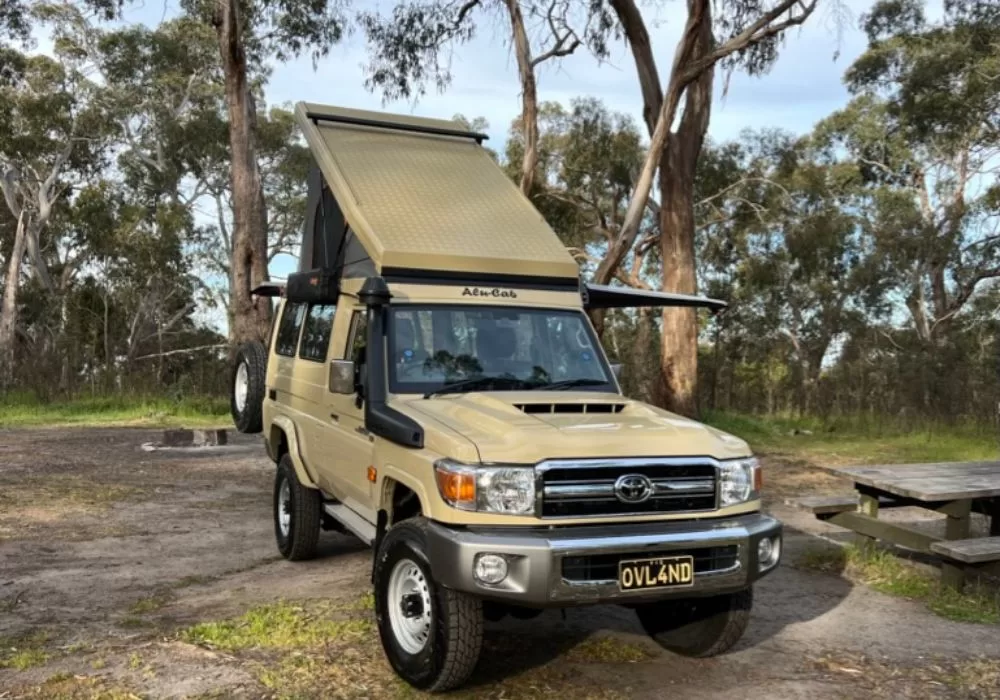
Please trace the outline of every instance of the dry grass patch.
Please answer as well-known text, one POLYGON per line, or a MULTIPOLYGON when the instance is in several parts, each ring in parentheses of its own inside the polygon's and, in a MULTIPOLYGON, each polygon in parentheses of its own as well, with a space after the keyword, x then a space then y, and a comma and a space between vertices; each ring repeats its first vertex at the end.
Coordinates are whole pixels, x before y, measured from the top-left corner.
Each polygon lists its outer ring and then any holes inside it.
MULTIPOLYGON (((966 700, 995 700, 1000 697, 1000 659, 979 659, 959 661, 933 660, 924 662, 919 665, 905 665, 877 659, 851 652, 831 652, 811 660, 814 668, 834 679, 850 682, 865 688, 872 697, 898 697, 921 698, 958 696, 966 700)), ((858 697, 860 693, 851 693, 849 697, 858 697)))
POLYGON ((654 655, 646 647, 609 636, 599 636, 597 637, 590 637, 574 647, 569 651, 567 658, 572 661, 592 663, 607 663, 611 664, 626 663, 635 663, 651 659, 654 655))
POLYGON ((173 595, 169 592, 160 592, 140 599, 131 604, 128 609, 128 613, 133 616, 143 615, 157 611, 173 600, 173 595))
MULTIPOLYGON (((178 637, 186 642, 228 654, 249 669, 270 698, 431 698, 407 686, 393 672, 383 655, 372 612, 373 597, 367 592, 356 599, 338 604, 327 602, 282 602, 256 607, 233 619, 200 623, 181 631, 178 637)), ((466 687, 448 696, 460 700, 569 697, 579 700, 618 700, 628 697, 627 689, 609 689, 580 677, 578 663, 606 662, 610 663, 635 662, 649 657, 648 653, 634 645, 603 638, 586 640, 567 654, 551 654, 558 641, 512 634, 487 634, 479 668, 466 687)))
POLYGON ((53 676, 40 685, 18 689, 16 697, 25 700, 142 700, 142 697, 126 686, 93 676, 72 675, 67 673, 61 673, 53 676))
POLYGON ((1000 591, 984 585, 968 584, 962 593, 942 584, 935 576, 902 559, 889 551, 872 546, 861 546, 850 544, 843 547, 828 546, 808 550, 802 554, 796 563, 803 568, 829 573, 841 573, 850 580, 865 584, 883 593, 923 602, 932 612, 952 620, 988 624, 1000 623, 1000 591))

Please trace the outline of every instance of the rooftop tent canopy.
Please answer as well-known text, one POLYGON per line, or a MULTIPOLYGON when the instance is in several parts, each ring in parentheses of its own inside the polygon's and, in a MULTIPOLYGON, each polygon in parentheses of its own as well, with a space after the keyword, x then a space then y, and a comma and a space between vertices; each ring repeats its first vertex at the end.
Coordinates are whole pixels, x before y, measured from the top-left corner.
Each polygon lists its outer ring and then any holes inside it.
POLYGON ((416 270, 426 275, 467 273, 468 278, 514 273, 522 278, 577 280, 578 266, 538 211, 480 145, 484 135, 466 131, 456 122, 299 103, 295 115, 318 167, 310 184, 311 189, 300 270, 333 266, 348 277, 416 270))

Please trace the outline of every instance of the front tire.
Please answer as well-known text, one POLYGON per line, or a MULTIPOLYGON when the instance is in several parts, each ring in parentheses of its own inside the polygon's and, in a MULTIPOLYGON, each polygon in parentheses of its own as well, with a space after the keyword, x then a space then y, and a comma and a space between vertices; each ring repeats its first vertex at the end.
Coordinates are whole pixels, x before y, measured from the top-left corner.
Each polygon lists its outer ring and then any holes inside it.
POLYGON ((426 554, 426 520, 419 516, 393 526, 384 537, 376 555, 374 578, 376 619, 383 648, 392 667, 401 678, 416 688, 432 692, 442 692, 457 687, 466 681, 478 662, 482 644, 483 613, 481 599, 440 586, 432 577, 426 554))
POLYGON ((719 655, 729 650, 743 635, 748 625, 753 601, 752 586, 735 593, 709 597, 664 601, 639 605, 636 609, 640 623, 648 634, 662 647, 681 655, 700 658, 719 655))
POLYGON ((231 414, 237 430, 241 433, 261 433, 263 425, 262 413, 266 379, 267 351, 263 344, 258 342, 246 342, 237 349, 231 376, 230 388, 231 392, 230 401, 231 414))
POLYGON ((298 480, 290 455, 286 452, 280 459, 276 473, 273 495, 274 530, 279 551, 283 557, 291 561, 299 561, 314 558, 316 553, 320 528, 321 495, 318 490, 303 486, 298 480))

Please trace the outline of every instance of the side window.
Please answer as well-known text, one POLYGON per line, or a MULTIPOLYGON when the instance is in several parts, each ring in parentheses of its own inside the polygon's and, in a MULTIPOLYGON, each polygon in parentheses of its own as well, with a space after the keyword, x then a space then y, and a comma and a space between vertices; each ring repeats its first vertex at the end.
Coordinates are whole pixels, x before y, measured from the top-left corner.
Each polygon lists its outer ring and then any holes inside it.
POLYGON ((331 335, 335 310, 335 305, 311 305, 305 320, 305 324, 300 345, 299 354, 301 358, 319 362, 325 361, 331 335))
POLYGON ((275 352, 280 355, 289 356, 295 355, 300 330, 303 324, 306 307, 304 303, 290 303, 286 302, 277 334, 275 352))
POLYGON ((363 353, 366 346, 367 332, 367 315, 365 311, 355 311, 352 320, 350 336, 348 342, 346 359, 356 362, 365 360, 363 353))

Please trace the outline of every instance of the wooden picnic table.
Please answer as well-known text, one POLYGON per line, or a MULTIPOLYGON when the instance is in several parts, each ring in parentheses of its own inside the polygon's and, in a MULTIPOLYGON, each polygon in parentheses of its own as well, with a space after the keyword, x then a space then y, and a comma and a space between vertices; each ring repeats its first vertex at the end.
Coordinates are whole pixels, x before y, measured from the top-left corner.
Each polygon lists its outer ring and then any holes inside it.
POLYGON ((969 462, 833 467, 824 467, 828 472, 853 482, 858 498, 857 507, 837 509, 830 500, 824 513, 818 498, 813 512, 820 518, 850 529, 867 538, 879 539, 914 550, 943 557, 942 579, 947 584, 962 589, 966 566, 1000 562, 1000 461, 969 462), (917 507, 943 514, 947 517, 944 538, 927 532, 879 518, 879 510, 897 507, 917 507), (970 516, 974 511, 990 517, 990 538, 970 539, 970 516))

